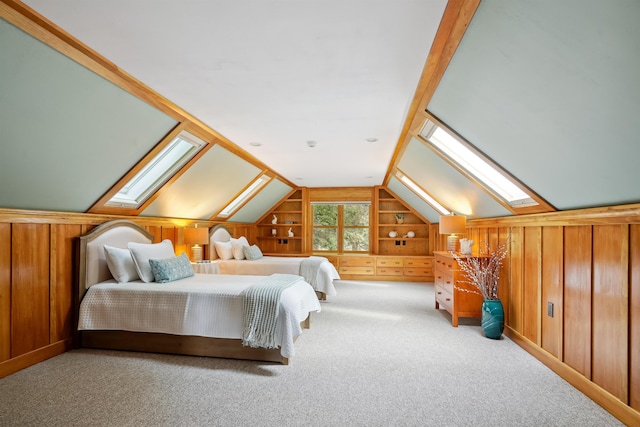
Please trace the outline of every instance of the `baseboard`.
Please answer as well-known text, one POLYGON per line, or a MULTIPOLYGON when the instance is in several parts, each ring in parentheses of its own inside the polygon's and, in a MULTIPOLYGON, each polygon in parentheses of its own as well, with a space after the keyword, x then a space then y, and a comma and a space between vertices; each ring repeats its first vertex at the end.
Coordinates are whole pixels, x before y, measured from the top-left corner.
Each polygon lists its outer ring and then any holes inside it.
POLYGON ((43 361, 68 351, 72 348, 72 342, 71 338, 68 338, 19 356, 10 359, 0 363, 0 378, 3 378, 14 373, 43 361))
POLYGON ((517 344, 537 359, 598 404, 626 425, 631 426, 640 425, 640 412, 632 408, 612 394, 587 378, 577 371, 561 361, 520 334, 506 325, 504 333, 517 344))

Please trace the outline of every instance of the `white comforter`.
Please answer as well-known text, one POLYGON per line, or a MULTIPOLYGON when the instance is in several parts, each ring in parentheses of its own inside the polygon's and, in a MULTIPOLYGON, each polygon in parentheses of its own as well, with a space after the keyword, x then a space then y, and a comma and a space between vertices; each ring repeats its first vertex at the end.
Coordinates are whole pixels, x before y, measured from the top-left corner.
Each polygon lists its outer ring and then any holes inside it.
MULTIPOLYGON (((303 257, 282 257, 266 256, 256 260, 223 260, 219 259, 214 261, 218 266, 219 273, 233 275, 237 274, 244 275, 268 275, 278 273, 300 275, 300 267, 303 257)), ((333 296, 337 294, 332 280, 340 279, 338 272, 330 262, 327 261, 322 263, 318 271, 316 281, 317 281, 315 290, 324 293, 328 296, 333 296)))
MULTIPOLYGON (((243 302, 242 291, 263 278, 257 276, 196 274, 195 276, 164 284, 139 282, 119 283, 108 281, 90 287, 81 303, 78 330, 117 330, 202 336, 217 338, 242 338, 243 326, 243 302)), ((313 289, 307 282, 299 281, 282 292, 276 327, 276 339, 280 347, 282 357, 294 357, 293 339, 302 333, 301 323, 312 311, 321 312, 321 306, 313 289)))

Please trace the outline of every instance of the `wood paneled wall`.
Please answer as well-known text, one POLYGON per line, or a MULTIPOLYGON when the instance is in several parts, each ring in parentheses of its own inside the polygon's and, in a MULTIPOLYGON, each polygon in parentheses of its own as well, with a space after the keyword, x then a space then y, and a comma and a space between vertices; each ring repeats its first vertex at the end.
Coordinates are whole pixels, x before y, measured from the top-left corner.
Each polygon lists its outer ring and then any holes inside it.
POLYGON ((468 223, 467 237, 475 240, 474 246, 486 241, 493 247, 511 233, 510 254, 505 263, 500 291, 506 314, 506 334, 547 365, 628 425, 640 425, 640 204, 613 208, 587 209, 580 211, 472 221, 468 223), (549 303, 553 304, 553 314, 548 311, 549 303))
MULTIPOLYGON (((510 252, 501 278, 500 297, 505 307, 506 334, 524 348, 628 425, 640 425, 640 204, 578 211, 469 221, 467 237, 478 243, 487 241, 492 248, 510 238, 510 252), (549 301, 554 305, 553 318, 546 313, 549 301)), ((5 210, 0 209, 0 378, 70 349, 73 329, 73 287, 76 281, 75 253, 77 238, 103 222, 123 218, 112 216, 5 210)), ((181 243, 183 227, 190 223, 182 219, 142 218, 128 218, 147 228, 157 242, 167 238, 173 241, 178 254, 189 250, 181 243)), ((226 224, 234 236, 246 235, 250 242, 255 242, 255 226, 251 224, 226 224)), ((435 251, 445 247, 444 237, 438 235, 435 223, 431 228, 435 251)), ((215 224, 198 221, 201 226, 215 224)))
MULTIPOLYGON (((77 279, 76 250, 79 237, 101 223, 122 217, 98 215, 6 210, 0 209, 0 378, 68 350, 72 347, 74 320, 73 297, 77 279)), ((167 238, 172 241, 177 253, 190 252, 188 247, 182 243, 183 228, 192 222, 184 219, 128 218, 147 229, 154 237, 155 243, 167 238)), ((234 236, 246 235, 250 242, 255 243, 255 227, 251 224, 226 224, 234 236)), ((214 223, 197 221, 198 225, 212 227, 214 223)))

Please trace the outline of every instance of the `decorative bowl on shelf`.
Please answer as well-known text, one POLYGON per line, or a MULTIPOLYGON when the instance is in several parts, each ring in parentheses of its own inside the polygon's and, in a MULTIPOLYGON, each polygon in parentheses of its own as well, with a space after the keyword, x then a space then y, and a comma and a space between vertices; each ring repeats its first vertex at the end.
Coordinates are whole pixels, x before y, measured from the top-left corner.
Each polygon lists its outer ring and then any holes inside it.
POLYGON ((415 233, 412 231, 408 231, 407 233, 407 237, 411 238, 415 237, 415 233))
POLYGON ((390 231, 388 235, 389 235, 390 238, 394 238, 397 237, 397 232, 395 231, 390 231))

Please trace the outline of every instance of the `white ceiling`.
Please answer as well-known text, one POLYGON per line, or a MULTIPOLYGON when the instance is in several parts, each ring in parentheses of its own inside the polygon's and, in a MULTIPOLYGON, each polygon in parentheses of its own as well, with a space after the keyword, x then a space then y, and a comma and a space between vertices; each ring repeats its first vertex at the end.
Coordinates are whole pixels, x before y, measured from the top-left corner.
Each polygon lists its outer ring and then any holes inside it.
POLYGON ((297 185, 306 187, 369 186, 382 184, 446 3, 446 0, 308 0, 304 1, 248 0, 197 1, 193 0, 130 1, 118 0, 26 0, 27 4, 131 75, 179 106, 297 185), (309 148, 306 141, 316 141, 316 148, 309 148), (367 138, 377 138, 377 142, 367 142, 367 138))

